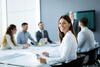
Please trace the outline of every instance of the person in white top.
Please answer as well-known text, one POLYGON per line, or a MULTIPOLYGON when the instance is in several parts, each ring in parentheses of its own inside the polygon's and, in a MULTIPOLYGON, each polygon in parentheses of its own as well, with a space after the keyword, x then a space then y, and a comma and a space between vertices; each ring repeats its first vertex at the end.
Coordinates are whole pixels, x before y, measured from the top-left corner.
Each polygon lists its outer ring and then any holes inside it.
POLYGON ((5 36, 4 36, 2 41, 1 48, 2 50, 9 49, 13 49, 24 48, 28 48, 28 46, 19 46, 15 43, 14 39, 14 35, 16 32, 16 26, 13 24, 11 24, 7 29, 5 36))
POLYGON ((95 48, 95 43, 94 45, 95 40, 93 32, 87 27, 88 19, 84 17, 85 18, 80 19, 79 22, 79 26, 81 29, 81 30, 78 34, 78 38, 77 36, 78 42, 78 52, 87 52, 95 48))
MULTIPOLYGON (((50 56, 48 52, 43 52, 43 55, 48 56, 50 57, 46 57, 45 58, 41 57, 37 59, 42 63, 45 63, 51 65, 55 65, 56 63, 60 63, 64 62, 65 63, 64 66, 66 66, 66 63, 71 62, 71 61, 76 59, 77 57, 77 43, 74 31, 72 25, 71 21, 69 17, 70 16, 64 15, 60 17, 58 25, 59 33, 59 38, 61 43, 59 47, 59 51, 57 51, 59 54, 59 56, 57 56, 51 57, 50 56)), ((60 66, 63 67, 63 64, 60 66)), ((55 51, 54 54, 56 53, 55 51)))

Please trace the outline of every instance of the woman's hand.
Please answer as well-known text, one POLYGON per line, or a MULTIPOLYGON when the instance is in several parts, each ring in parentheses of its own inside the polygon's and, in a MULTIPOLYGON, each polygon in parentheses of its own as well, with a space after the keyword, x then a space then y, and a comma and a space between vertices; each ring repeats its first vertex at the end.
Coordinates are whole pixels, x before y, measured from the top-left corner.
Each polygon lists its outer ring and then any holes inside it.
POLYGON ((46 59, 42 58, 38 58, 39 62, 42 63, 46 64, 46 59))
POLYGON ((23 48, 28 48, 29 46, 28 45, 24 45, 23 48))
POLYGON ((49 54, 50 53, 46 52, 41 53, 45 56, 49 56, 49 54))

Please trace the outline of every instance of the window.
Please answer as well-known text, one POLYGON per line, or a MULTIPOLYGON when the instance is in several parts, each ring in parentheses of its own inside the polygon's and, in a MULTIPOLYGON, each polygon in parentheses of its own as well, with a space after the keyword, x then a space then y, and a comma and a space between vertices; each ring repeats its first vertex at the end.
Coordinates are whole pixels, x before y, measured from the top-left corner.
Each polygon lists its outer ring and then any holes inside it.
MULTIPOLYGON (((29 25, 29 30, 28 30, 31 34, 33 37, 34 39, 35 37, 35 33, 38 27, 37 28, 37 24, 40 20, 40 0, 2 0, 2 8, 3 6, 2 11, 2 25, 3 23, 2 29, 6 29, 8 27, 5 27, 11 24, 15 24, 16 25, 18 30, 17 31, 18 33, 21 29, 21 25, 23 22, 27 22, 29 25)), ((5 31, 2 31, 3 34, 5 31)))

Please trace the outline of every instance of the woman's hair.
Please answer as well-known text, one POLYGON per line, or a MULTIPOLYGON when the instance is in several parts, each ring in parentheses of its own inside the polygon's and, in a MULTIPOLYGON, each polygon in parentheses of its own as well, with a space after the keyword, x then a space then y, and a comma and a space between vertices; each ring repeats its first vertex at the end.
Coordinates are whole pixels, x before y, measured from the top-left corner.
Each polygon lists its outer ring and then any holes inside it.
MULTIPOLYGON (((64 15, 62 16, 61 16, 59 20, 60 22, 60 19, 64 19, 65 20, 71 25, 69 29, 76 37, 76 35, 72 25, 71 20, 68 15, 64 15)), ((61 43, 62 41, 62 40, 65 35, 63 32, 62 33, 58 27, 59 31, 59 38, 61 43)))
POLYGON ((12 43, 13 43, 15 47, 16 45, 15 41, 14 43, 14 38, 12 34, 12 30, 16 29, 16 26, 13 24, 11 24, 7 29, 5 36, 3 38, 2 45, 5 46, 6 46, 6 42, 7 42, 6 38, 6 34, 10 35, 12 43))

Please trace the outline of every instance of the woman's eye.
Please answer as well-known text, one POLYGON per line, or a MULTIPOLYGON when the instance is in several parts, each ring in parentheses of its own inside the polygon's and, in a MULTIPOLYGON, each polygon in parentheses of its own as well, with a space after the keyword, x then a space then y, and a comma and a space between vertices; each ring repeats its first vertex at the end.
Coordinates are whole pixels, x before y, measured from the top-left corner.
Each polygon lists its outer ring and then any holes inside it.
POLYGON ((66 22, 61 22, 58 24, 66 24, 66 22))

